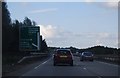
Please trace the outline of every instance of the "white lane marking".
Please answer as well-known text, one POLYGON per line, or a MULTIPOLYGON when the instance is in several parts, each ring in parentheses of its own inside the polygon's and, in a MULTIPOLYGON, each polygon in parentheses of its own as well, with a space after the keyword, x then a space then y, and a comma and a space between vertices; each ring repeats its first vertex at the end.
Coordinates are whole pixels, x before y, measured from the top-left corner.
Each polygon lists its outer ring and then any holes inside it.
POLYGON ((101 63, 109 65, 118 67, 120 65, 116 65, 108 63, 97 61, 100 63, 101 63))
POLYGON ((49 61, 46 61, 41 64, 44 64, 49 61))
POLYGON ((84 68, 82 69, 86 70, 88 69, 84 68))
POLYGON ((46 61, 39 65, 34 68, 35 69, 36 69, 42 65, 48 62, 50 59, 46 61))
POLYGON ((40 65, 41 67, 41 64, 36 67, 33 69, 37 69, 40 65))

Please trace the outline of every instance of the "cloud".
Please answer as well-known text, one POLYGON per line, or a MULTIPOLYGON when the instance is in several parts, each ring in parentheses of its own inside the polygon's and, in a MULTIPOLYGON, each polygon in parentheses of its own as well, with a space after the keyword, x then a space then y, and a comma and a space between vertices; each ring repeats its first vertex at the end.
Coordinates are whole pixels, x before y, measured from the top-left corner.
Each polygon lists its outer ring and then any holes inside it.
POLYGON ((37 25, 40 26, 41 35, 46 39, 47 43, 49 46, 64 47, 74 46, 80 48, 86 48, 92 46, 99 45, 108 46, 117 47, 117 38, 118 40, 117 34, 109 33, 105 32, 95 33, 74 33, 70 31, 66 31, 66 30, 56 26, 50 25, 37 25))
POLYGON ((42 36, 43 34, 43 37, 48 39, 55 38, 66 38, 67 36, 67 38, 71 37, 72 33, 73 32, 66 31, 63 29, 62 28, 50 25, 38 25, 36 26, 40 26, 40 32, 42 36), (71 34, 71 35, 70 36, 70 34, 71 34))
MULTIPOLYGON (((28 4, 28 2, 21 2, 19 3, 23 6, 27 6, 28 4)), ((30 4, 30 3, 29 2, 29 4, 30 4)))
POLYGON ((109 37, 111 35, 108 33, 103 32, 99 33, 80 33, 75 35, 79 37, 92 38, 96 38, 103 39, 104 37, 104 39, 109 37))
POLYGON ((118 47, 118 37, 117 33, 101 33, 97 35, 100 37, 96 37, 97 41, 96 39, 96 45, 110 46, 113 46, 111 47, 116 46, 117 49, 118 47))
POLYGON ((108 0, 106 1, 113 2, 119 2, 120 0, 108 0))
POLYGON ((30 11, 29 13, 33 14, 37 13, 41 13, 52 12, 57 11, 57 8, 51 8, 47 9, 43 9, 30 11))
POLYGON ((112 2, 105 2, 103 5, 110 8, 118 8, 118 2, 114 2, 110 1, 112 2))
POLYGON ((53 38, 56 34, 56 27, 54 27, 51 25, 46 25, 48 26, 42 25, 37 25, 40 26, 40 34, 43 35, 43 38, 53 38))
POLYGON ((96 0, 85 0, 85 2, 94 2, 96 0))
POLYGON ((100 2, 113 1, 111 2, 115 1, 113 2, 118 1, 120 0, 55 0, 57 1, 53 0, 7 0, 7 2, 87 2, 85 1, 90 2, 94 1, 96 2, 100 2))
POLYGON ((86 2, 119 2, 120 0, 83 0, 86 2))
POLYGON ((92 3, 97 2, 101 5, 102 3, 102 6, 110 8, 118 8, 118 3, 120 0, 100 0, 102 1, 96 0, 86 0, 84 1, 90 3, 94 2, 92 3))

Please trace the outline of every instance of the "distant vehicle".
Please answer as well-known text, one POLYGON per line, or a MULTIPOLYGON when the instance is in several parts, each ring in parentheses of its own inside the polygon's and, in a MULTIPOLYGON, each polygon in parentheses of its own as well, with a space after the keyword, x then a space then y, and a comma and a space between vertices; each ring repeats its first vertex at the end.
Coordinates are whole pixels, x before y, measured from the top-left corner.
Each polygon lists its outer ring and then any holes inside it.
POLYGON ((93 61, 93 53, 91 52, 82 52, 80 55, 80 61, 89 60, 89 61, 93 61))
POLYGON ((70 50, 68 49, 57 49, 53 57, 53 63, 55 67, 57 64, 61 64, 65 63, 66 64, 71 64, 69 65, 73 66, 73 56, 70 50))

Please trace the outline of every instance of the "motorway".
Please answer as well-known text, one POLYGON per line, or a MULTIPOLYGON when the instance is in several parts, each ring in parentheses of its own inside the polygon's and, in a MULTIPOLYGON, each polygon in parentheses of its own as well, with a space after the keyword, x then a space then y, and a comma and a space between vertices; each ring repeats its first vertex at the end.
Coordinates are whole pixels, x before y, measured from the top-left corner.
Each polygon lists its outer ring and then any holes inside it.
POLYGON ((64 65, 66 64, 55 66, 53 66, 53 59, 52 57, 50 58, 45 60, 41 62, 36 64, 37 65, 33 65, 29 68, 33 68, 28 71, 21 74, 21 76, 98 76, 96 77, 101 78, 101 76, 118 76, 118 68, 119 66, 117 65, 106 63, 98 61, 92 61, 94 62, 86 61, 81 62, 79 59, 79 57, 74 57, 74 66, 64 65))

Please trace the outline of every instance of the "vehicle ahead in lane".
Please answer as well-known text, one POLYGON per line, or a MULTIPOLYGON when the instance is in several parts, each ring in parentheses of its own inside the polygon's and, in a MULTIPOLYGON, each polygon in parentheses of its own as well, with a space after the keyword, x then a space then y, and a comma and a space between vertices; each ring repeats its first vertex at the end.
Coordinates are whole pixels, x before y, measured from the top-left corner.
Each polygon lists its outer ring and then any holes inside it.
POLYGON ((89 60, 89 61, 93 61, 93 56, 92 52, 82 52, 80 55, 80 61, 89 60))
POLYGON ((72 52, 68 49, 57 49, 55 53, 53 59, 53 63, 55 67, 57 64, 61 64, 65 63, 66 64, 71 64, 69 65, 73 66, 73 57, 72 52))

